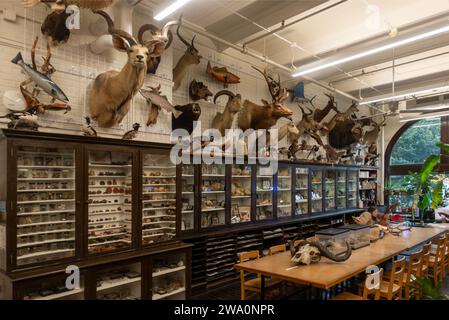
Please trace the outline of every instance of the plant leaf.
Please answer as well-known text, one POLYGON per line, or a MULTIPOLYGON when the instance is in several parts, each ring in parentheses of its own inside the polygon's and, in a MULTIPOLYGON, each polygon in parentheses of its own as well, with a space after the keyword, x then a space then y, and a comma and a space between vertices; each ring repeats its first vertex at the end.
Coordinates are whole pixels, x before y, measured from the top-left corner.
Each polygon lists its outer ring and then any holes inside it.
POLYGON ((443 150, 444 151, 449 153, 449 144, 446 144, 440 141, 441 142, 437 142, 436 145, 437 146, 443 150))
POLYGON ((443 202, 443 181, 441 180, 435 184, 432 194, 432 208, 435 209, 443 202))
POLYGON ((419 175, 420 175, 419 179, 421 184, 424 184, 435 167, 439 162, 440 160, 440 156, 438 155, 430 155, 426 160, 423 165, 422 169, 419 175))

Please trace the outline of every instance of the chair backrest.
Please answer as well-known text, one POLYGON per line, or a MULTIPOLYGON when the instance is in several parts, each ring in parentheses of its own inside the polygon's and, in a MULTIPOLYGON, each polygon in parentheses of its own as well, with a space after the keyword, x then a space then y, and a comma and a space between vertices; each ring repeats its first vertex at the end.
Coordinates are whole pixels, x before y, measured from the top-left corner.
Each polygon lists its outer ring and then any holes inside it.
POLYGON ((437 242, 437 246, 435 254, 435 263, 434 267, 436 267, 444 261, 444 257, 446 249, 446 236, 441 236, 443 237, 438 238, 437 242))
POLYGON ((420 276, 422 272, 423 254, 423 249, 420 249, 419 251, 410 255, 410 257, 407 270, 406 269, 405 283, 408 284, 413 281, 415 277, 420 276))
POLYGON ((405 272, 406 261, 405 257, 402 257, 402 258, 395 261, 393 263, 390 280, 388 287, 388 291, 387 295, 390 297, 392 295, 393 291, 393 286, 394 284, 398 285, 402 287, 404 272, 405 272))
POLYGON ((286 250, 286 245, 284 244, 279 245, 273 246, 269 248, 269 254, 270 256, 276 254, 276 253, 285 252, 286 250))
MULTIPOLYGON (((240 263, 252 260, 259 259, 259 251, 257 250, 254 250, 250 251, 242 252, 238 253, 240 263)), ((244 270, 240 270, 240 275, 241 281, 245 282, 245 278, 246 274, 244 270)), ((257 276, 260 277, 259 273, 257 276)))
POLYGON ((431 246, 431 242, 426 243, 428 244, 423 245, 422 250, 423 254, 422 255, 422 260, 421 275, 423 275, 423 268, 425 267, 429 267, 430 263, 431 246))
POLYGON ((380 282, 381 282, 383 278, 383 273, 384 271, 381 267, 378 271, 373 273, 369 274, 369 276, 379 280, 379 282, 376 287, 370 288, 365 284, 363 292, 363 300, 368 300, 368 296, 374 295, 374 300, 379 300, 380 298, 380 282))

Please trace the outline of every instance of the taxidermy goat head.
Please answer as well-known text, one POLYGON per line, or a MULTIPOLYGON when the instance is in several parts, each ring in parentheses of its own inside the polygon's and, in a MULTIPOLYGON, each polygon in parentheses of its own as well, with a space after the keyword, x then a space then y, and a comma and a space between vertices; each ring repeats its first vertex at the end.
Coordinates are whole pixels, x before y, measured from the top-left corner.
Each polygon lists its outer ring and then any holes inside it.
POLYGON ((201 99, 207 101, 209 97, 213 95, 206 85, 203 84, 203 82, 198 82, 194 79, 193 79, 189 87, 189 94, 190 98, 194 101, 197 101, 201 99))
POLYGON ((183 55, 178 62, 173 70, 173 77, 174 85, 173 90, 178 89, 180 85, 182 80, 185 76, 187 72, 189 66, 195 64, 199 64, 202 57, 197 49, 194 44, 195 36, 192 38, 191 43, 187 41, 180 35, 179 31, 181 24, 178 24, 177 33, 180 40, 186 45, 187 49, 183 55))
POLYGON ((241 95, 239 94, 235 95, 235 94, 228 90, 221 90, 215 94, 214 99, 214 104, 216 104, 216 100, 221 96, 224 95, 228 96, 228 101, 226 105, 223 113, 217 112, 212 122, 212 127, 219 130, 224 137, 225 133, 225 130, 231 128, 234 117, 236 113, 240 111, 242 107, 241 102, 241 95))
POLYGON ((94 80, 89 99, 91 117, 96 120, 100 127, 109 128, 121 122, 128 112, 130 108, 132 98, 141 88, 144 82, 147 70, 147 58, 153 54, 152 50, 160 41, 139 44, 133 36, 122 30, 116 29, 112 20, 106 12, 98 10, 93 12, 104 17, 108 25, 108 32, 112 35, 114 48, 127 53, 128 57, 127 62, 121 71, 111 70, 101 74, 94 80))

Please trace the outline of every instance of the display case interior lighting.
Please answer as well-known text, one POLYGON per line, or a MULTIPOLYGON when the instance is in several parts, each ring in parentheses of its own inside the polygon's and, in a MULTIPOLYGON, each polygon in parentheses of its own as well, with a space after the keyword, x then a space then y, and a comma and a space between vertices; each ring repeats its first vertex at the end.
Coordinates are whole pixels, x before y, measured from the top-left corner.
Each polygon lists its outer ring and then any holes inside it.
POLYGON ((156 15, 154 17, 155 20, 160 21, 162 20, 185 5, 192 0, 178 0, 173 3, 161 11, 156 15))
POLYGON ((318 66, 292 73, 292 77, 297 77, 309 74, 318 71, 359 59, 388 50, 429 38, 445 33, 449 31, 449 25, 427 32, 423 33, 407 38, 384 45, 359 53, 327 63, 319 65, 318 66))
POLYGON ((428 89, 411 92, 393 96, 391 97, 387 97, 376 99, 365 101, 360 102, 359 105, 364 105, 382 102, 392 101, 404 98, 410 96, 418 96, 431 93, 437 93, 449 90, 449 86, 447 85, 445 86, 444 86, 428 89))

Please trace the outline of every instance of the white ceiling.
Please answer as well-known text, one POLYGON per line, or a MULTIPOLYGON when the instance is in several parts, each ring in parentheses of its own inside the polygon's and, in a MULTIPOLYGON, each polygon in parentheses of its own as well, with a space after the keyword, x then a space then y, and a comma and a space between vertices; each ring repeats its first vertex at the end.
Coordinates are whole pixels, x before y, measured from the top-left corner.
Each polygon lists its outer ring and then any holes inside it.
MULTIPOLYGON (((418 32, 425 28, 431 28, 434 23, 449 23, 449 0, 333 0, 329 1, 311 0, 193 0, 181 10, 185 19, 232 43, 240 44, 266 33, 260 26, 271 30, 279 28, 283 20, 287 24, 300 18, 304 20, 277 32, 277 35, 297 44, 301 49, 291 47, 274 35, 269 35, 262 39, 249 43, 248 47, 283 65, 291 66, 293 60, 295 66, 302 66, 315 62, 320 58, 329 59, 336 55, 343 56, 365 48, 378 46, 389 39, 388 32, 393 28, 397 28, 400 36, 408 32, 418 32)), ((449 81, 449 34, 442 36, 398 49, 394 53, 396 67, 394 75, 396 83, 396 90, 405 89, 449 81)), ((393 76, 392 67, 393 52, 388 52, 357 61, 319 73, 309 75, 313 78, 331 84, 339 89, 357 96, 361 93, 363 97, 375 96, 391 92, 393 76), (353 75, 358 75, 354 80, 353 75)), ((174 0, 144 0, 145 4, 150 4, 157 10, 170 4, 174 0)))

